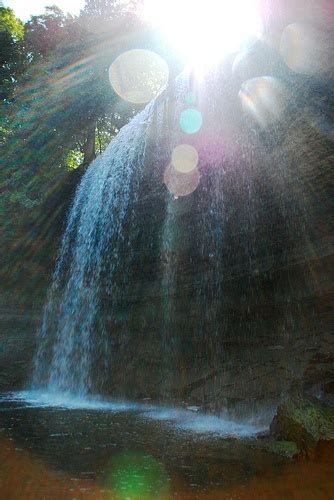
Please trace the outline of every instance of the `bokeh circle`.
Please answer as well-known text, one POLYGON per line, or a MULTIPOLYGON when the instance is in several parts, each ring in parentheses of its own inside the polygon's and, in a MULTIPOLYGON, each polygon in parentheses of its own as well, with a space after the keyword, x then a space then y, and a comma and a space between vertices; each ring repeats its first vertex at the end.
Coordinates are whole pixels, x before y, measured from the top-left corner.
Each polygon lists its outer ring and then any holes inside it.
POLYGON ((149 102, 153 99, 166 88, 169 77, 169 69, 167 63, 157 54, 149 50, 139 49, 134 49, 122 53, 111 65, 109 69, 109 79, 112 87, 117 94, 124 100, 136 104, 144 104, 149 102))

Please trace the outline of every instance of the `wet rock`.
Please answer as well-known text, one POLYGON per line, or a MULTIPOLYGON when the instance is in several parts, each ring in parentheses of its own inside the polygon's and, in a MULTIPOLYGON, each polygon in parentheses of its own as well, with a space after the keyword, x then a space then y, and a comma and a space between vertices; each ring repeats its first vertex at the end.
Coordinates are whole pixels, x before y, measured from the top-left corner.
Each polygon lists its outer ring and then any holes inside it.
POLYGON ((295 442, 289 441, 274 441, 270 443, 269 442, 266 449, 269 451, 287 458, 295 458, 300 454, 300 450, 295 442))
POLYGON ((297 445, 305 454, 310 455, 316 449, 319 442, 334 440, 334 408, 326 405, 316 400, 299 397, 285 402, 279 406, 270 427, 271 434, 276 438, 282 440, 294 441, 297 445))
POLYGON ((330 405, 334 405, 334 356, 330 354, 330 349, 327 349, 327 352, 319 352, 312 357, 308 364, 303 376, 303 392, 322 401, 324 403, 330 405))

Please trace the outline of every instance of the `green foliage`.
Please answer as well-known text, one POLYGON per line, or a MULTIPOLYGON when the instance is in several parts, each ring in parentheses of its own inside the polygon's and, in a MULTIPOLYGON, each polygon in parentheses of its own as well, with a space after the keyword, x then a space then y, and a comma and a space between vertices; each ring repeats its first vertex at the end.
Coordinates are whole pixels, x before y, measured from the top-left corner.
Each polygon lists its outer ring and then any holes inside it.
POLYGON ((100 154, 122 126, 127 123, 138 110, 135 106, 122 102, 110 87, 108 76, 108 70, 111 63, 122 51, 141 46, 150 47, 154 40, 134 14, 134 2, 127 3, 110 0, 98 1, 86 0, 86 4, 79 17, 67 16, 57 7, 48 7, 42 15, 34 16, 23 26, 10 9, 0 8, 0 48, 1 66, 0 151, 1 160, 0 181, 0 224, 2 228, 0 250, 6 259, 1 271, 2 277, 19 276, 19 262, 28 257, 32 267, 42 258, 51 263, 55 253, 54 243, 62 232, 64 216, 81 175, 96 154, 100 154))
POLYGON ((84 157, 83 152, 79 149, 71 149, 67 155, 64 160, 64 165, 66 165, 68 169, 75 169, 81 166, 83 162, 84 157))
POLYGON ((6 32, 14 42, 17 42, 23 38, 24 32, 23 24, 20 20, 16 18, 14 13, 12 9, 8 8, 0 7, 0 31, 1 35, 6 32))
POLYGON ((126 2, 119 0, 86 0, 82 15, 87 16, 91 18, 98 17, 102 20, 103 19, 113 19, 117 17, 125 15, 130 12, 135 12, 137 7, 140 2, 135 0, 130 0, 126 2))
POLYGON ((25 24, 25 45, 31 59, 46 56, 56 49, 69 35, 67 28, 67 21, 71 18, 66 18, 62 11, 56 6, 46 7, 44 15, 34 16, 25 24))
POLYGON ((11 98, 17 78, 23 67, 23 58, 22 43, 24 32, 23 24, 15 16, 14 12, 8 8, 0 7, 0 99, 3 105, 11 98))

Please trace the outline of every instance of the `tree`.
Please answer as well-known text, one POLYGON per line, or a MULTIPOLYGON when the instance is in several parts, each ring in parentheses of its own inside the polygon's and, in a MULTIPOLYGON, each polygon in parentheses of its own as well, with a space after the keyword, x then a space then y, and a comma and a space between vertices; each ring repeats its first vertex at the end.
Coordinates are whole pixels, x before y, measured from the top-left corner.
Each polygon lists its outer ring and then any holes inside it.
POLYGON ((22 41, 24 33, 24 30, 22 22, 16 18, 14 12, 8 8, 0 7, 0 101, 5 102, 12 98, 13 91, 19 74, 22 70, 23 55, 22 50, 22 41))
POLYGON ((8 117, 8 111, 14 96, 15 89, 18 83, 18 80, 24 69, 25 65, 25 58, 22 41, 24 33, 23 24, 15 16, 14 12, 8 8, 0 7, 0 146, 5 144, 10 133, 10 129, 8 117))
POLYGON ((110 30, 102 33, 91 30, 87 11, 77 18, 66 16, 54 6, 40 16, 34 16, 25 26, 24 37, 21 41, 25 56, 24 70, 12 91, 12 100, 6 111, 9 135, 2 145, 1 155, 3 159, 0 180, 1 253, 7 259, 1 271, 6 281, 11 280, 10 275, 20 262, 29 255, 30 264, 43 262, 47 267, 54 257, 54 244, 61 232, 64 213, 70 202, 73 191, 85 167, 94 159, 96 152, 100 153, 122 125, 128 121, 136 111, 135 107, 120 102, 119 98, 111 89, 108 78, 108 69, 111 62, 122 50, 126 50, 136 43, 134 34, 139 23, 132 15, 125 14, 122 9, 110 19, 110 30))

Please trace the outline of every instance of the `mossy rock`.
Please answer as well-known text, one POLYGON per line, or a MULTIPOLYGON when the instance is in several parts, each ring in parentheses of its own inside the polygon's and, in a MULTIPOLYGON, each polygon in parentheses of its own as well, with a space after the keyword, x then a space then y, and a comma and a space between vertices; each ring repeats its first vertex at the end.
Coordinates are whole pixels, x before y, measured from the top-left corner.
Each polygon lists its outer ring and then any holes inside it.
POLYGON ((298 447, 296 443, 291 441, 275 440, 268 438, 262 439, 257 439, 252 445, 252 447, 261 449, 287 459, 293 459, 297 457, 301 454, 301 450, 298 447))
POLYGON ((300 451, 296 443, 291 441, 274 441, 270 443, 268 443, 268 445, 267 450, 278 455, 288 458, 293 458, 297 457, 300 453, 300 451))
POLYGON ((309 451, 316 448, 318 441, 334 440, 334 407, 327 406, 317 401, 303 398, 298 398, 291 401, 287 401, 278 407, 277 412, 270 427, 271 432, 274 437, 280 439, 294 442, 304 451, 309 451))

